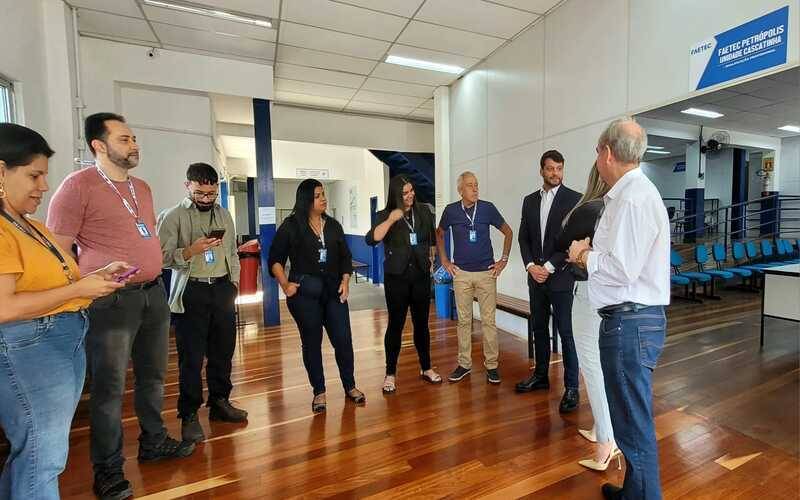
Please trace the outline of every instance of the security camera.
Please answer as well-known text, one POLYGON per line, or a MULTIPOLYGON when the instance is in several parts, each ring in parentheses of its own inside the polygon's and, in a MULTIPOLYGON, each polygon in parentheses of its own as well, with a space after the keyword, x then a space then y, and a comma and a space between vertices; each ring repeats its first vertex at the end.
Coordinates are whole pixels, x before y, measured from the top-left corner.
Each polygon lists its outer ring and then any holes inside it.
POLYGON ((156 48, 154 47, 152 48, 150 48, 146 53, 146 54, 149 59, 153 59, 157 57, 158 56, 158 52, 156 48))

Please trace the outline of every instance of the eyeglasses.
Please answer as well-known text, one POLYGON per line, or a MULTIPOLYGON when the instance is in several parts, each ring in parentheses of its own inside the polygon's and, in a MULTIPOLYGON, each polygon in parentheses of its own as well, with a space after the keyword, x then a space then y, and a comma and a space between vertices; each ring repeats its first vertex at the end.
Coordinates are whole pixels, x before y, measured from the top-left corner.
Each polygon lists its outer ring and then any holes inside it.
POLYGON ((194 191, 192 194, 194 198, 202 198, 212 200, 217 198, 219 193, 215 192, 204 192, 194 191))

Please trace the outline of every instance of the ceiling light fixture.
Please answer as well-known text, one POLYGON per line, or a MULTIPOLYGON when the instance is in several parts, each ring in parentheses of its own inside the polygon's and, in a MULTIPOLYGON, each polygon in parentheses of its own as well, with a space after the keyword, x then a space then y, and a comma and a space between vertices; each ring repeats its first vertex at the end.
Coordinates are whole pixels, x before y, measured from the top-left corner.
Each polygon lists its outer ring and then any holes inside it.
POLYGON ((226 20, 268 28, 273 28, 272 20, 265 18, 251 17, 224 11, 205 8, 191 4, 169 2, 158 0, 142 0, 145 5, 201 15, 226 20))
POLYGON ((800 126, 789 125, 785 125, 781 127, 778 127, 779 130, 796 133, 800 133, 800 126))
POLYGON ((724 114, 713 111, 700 109, 696 108, 688 108, 688 109, 681 111, 681 113, 698 116, 702 117, 715 119, 724 116, 724 114))
POLYGON ((389 55, 385 61, 387 63, 410 67, 454 74, 461 74, 465 69, 458 66, 450 65, 415 59, 391 55, 389 55))
POLYGON ((660 146, 649 145, 648 148, 650 150, 662 150, 665 148, 660 146))
POLYGON ((646 152, 646 153, 655 154, 665 155, 666 154, 671 154, 671 152, 669 151, 665 151, 648 149, 646 152))

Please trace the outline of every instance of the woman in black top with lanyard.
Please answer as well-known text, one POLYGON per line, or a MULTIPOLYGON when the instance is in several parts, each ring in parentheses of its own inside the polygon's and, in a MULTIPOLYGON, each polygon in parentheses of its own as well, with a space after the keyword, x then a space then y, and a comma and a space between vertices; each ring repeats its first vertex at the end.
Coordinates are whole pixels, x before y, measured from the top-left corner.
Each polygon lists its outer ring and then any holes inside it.
POLYGON ((433 384, 442 383, 442 377, 432 369, 430 357, 430 337, 428 322, 431 298, 431 268, 435 253, 435 229, 433 215, 428 208, 416 202, 414 187, 405 176, 399 175, 392 178, 389 184, 386 208, 377 214, 376 224, 366 235, 366 244, 374 246, 383 240, 384 246, 384 283, 389 320, 384 340, 386 359, 386 374, 382 390, 386 394, 395 392, 397 363, 401 348, 402 334, 408 309, 410 305, 414 332, 413 339, 418 354, 421 370, 420 375, 423 380, 433 384))
POLYGON ((347 398, 357 404, 365 403, 365 395, 355 387, 354 373, 354 359, 348 306, 349 280, 352 273, 352 255, 346 243, 341 225, 334 219, 326 215, 327 202, 322 184, 315 179, 305 179, 298 187, 293 212, 278 229, 269 252, 269 272, 278 282, 286 295, 288 308, 300 331, 303 359, 314 394, 311 411, 318 413, 326 410, 326 393, 321 346, 323 325, 334 348, 341 379, 347 398), (291 263, 288 277, 285 269, 287 258, 291 263))
MULTIPOLYGON (((616 457, 620 467, 620 452, 615 443, 600 361, 599 338, 600 318, 596 311, 592 309, 588 299, 586 270, 567 263, 576 278, 576 288, 573 309, 573 334, 581 372, 584 379, 594 420, 594 428, 590 430, 579 430, 580 434, 588 440, 597 443, 593 457, 579 461, 579 464, 590 469, 603 471, 607 469, 612 459, 616 457)), ((604 209, 604 195, 610 190, 600 177, 597 169, 594 165, 591 170, 585 194, 579 203, 564 219, 562 230, 556 241, 556 250, 566 252, 572 241, 593 238, 596 228, 604 209)))

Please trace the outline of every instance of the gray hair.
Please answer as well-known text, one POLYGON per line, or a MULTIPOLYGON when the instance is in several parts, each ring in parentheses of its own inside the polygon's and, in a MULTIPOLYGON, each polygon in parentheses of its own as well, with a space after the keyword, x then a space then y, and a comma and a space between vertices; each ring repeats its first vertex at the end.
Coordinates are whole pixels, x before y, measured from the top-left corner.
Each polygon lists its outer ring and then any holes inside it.
POLYGON ((473 172, 469 171, 464 171, 458 176, 457 181, 457 189, 460 193, 465 179, 469 177, 475 178, 477 181, 477 177, 473 172))
POLYGON ((622 163, 639 163, 644 155, 647 148, 647 134, 644 128, 639 125, 632 117, 624 116, 611 122, 601 135, 598 142, 599 146, 608 146, 616 159, 622 163))

